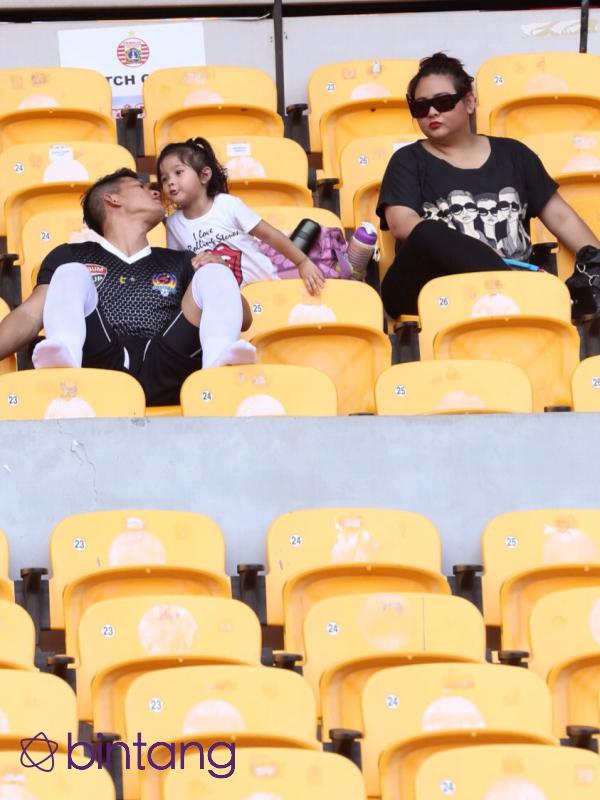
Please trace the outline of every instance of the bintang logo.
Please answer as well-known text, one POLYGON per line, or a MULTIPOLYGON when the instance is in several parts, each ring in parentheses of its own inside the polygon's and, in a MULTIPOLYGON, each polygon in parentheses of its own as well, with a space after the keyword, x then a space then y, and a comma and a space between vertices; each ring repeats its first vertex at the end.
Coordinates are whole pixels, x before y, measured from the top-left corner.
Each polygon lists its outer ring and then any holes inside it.
MULTIPOLYGON (((131 744, 118 740, 111 742, 102 740, 102 734, 98 734, 99 741, 95 744, 85 742, 73 741, 71 734, 67 735, 67 769, 82 771, 92 768, 103 769, 111 762, 111 754, 114 749, 120 750, 123 768, 144 771, 148 768, 160 771, 189 768, 191 759, 185 755, 190 751, 198 757, 199 769, 205 769, 205 759, 208 764, 208 774, 219 779, 231 777, 235 770, 235 744, 218 741, 211 744, 206 750, 201 743, 193 741, 177 744, 160 741, 147 745, 139 732, 131 744), (131 749, 136 752, 135 763, 132 757, 131 749)), ((44 732, 39 732, 35 737, 21 739, 21 751, 20 763, 27 768, 35 768, 45 772, 51 772, 55 765, 54 755, 58 749, 58 742, 48 739, 44 732)))

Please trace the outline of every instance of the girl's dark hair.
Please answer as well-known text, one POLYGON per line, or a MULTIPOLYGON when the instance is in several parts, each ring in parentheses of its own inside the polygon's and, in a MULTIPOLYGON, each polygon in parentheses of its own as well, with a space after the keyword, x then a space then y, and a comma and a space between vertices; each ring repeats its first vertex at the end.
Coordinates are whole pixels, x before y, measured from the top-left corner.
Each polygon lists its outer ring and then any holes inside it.
POLYGON ((417 85, 422 78, 431 75, 447 75, 452 79, 454 86, 456 92, 461 92, 465 94, 473 91, 473 83, 474 79, 465 71, 463 63, 457 59, 448 56, 442 52, 438 52, 430 56, 421 60, 419 64, 419 69, 417 73, 411 80, 408 85, 407 94, 409 98, 414 99, 417 85))
POLYGON ((207 193, 209 197, 213 197, 220 193, 228 193, 227 170, 219 163, 209 142, 200 136, 185 142, 171 143, 164 147, 157 160, 157 173, 160 184, 161 177, 160 170, 162 161, 168 156, 175 155, 179 158, 181 162, 192 168, 200 176, 203 168, 208 166, 212 170, 212 175, 207 187, 207 193))

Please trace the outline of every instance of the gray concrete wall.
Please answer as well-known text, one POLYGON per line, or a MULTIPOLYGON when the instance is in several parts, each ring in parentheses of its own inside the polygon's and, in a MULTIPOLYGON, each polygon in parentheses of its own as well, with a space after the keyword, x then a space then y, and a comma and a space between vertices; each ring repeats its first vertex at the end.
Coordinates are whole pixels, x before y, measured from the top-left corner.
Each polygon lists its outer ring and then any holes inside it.
POLYGON ((226 536, 228 572, 235 573, 236 562, 264 562, 264 539, 271 520, 286 511, 309 507, 357 505, 399 508, 419 512, 432 519, 442 534, 445 571, 455 562, 479 562, 481 529, 492 516, 503 512, 541 507, 599 507, 600 501, 596 471, 596 448, 600 446, 600 415, 563 413, 554 415, 466 416, 428 418, 204 419, 92 420, 0 423, 0 524, 10 540, 12 576, 17 576, 21 566, 48 565, 48 536, 54 524, 66 515, 87 511, 134 507, 191 510, 208 514, 218 522, 226 536))

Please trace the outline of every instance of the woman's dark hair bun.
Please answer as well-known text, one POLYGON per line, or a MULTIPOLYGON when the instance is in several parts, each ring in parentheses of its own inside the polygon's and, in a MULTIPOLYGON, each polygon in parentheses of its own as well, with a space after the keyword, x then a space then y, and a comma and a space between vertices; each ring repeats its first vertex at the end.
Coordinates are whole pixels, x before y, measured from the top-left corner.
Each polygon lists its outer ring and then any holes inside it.
POLYGON ((461 92, 465 94, 473 90, 473 83, 474 79, 465 71, 463 63, 456 58, 449 56, 443 52, 437 52, 429 56, 421 59, 419 63, 419 69, 416 75, 410 81, 407 89, 407 93, 410 98, 414 98, 417 85, 421 79, 430 75, 447 75, 452 79, 456 92, 461 92))

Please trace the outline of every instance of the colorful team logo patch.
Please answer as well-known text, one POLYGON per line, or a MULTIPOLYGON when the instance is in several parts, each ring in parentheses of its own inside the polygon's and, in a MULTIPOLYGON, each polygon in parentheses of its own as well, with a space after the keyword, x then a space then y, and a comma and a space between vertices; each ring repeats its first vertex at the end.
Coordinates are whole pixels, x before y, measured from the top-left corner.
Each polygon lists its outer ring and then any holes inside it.
POLYGON ((171 273, 160 273, 162 274, 153 275, 151 281, 153 290, 157 291, 164 297, 168 297, 176 291, 177 287, 177 279, 175 275, 171 273))
POLYGON ((106 277, 108 272, 107 267, 98 264, 88 263, 86 266, 90 273, 96 288, 99 287, 106 277))
POLYGON ((227 264, 232 271, 239 285, 242 283, 241 255, 241 251, 231 248, 228 244, 221 243, 213 248, 212 252, 217 253, 226 260, 227 264))
POLYGON ((149 46, 144 40, 137 38, 127 38, 119 43, 117 50, 117 56, 121 64, 128 67, 139 67, 146 63, 149 57, 149 46))

